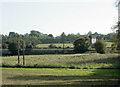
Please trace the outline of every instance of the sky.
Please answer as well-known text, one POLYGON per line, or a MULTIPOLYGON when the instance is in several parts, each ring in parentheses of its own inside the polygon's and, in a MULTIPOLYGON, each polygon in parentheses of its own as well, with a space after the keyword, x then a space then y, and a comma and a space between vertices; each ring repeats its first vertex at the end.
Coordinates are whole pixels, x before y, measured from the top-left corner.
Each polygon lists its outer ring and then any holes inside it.
POLYGON ((9 35, 9 32, 16 32, 21 34, 30 33, 31 30, 36 30, 43 33, 48 34, 52 34, 55 36, 59 35, 63 32, 65 32, 65 34, 74 34, 78 33, 83 34, 90 32, 88 31, 97 32, 103 34, 111 33, 112 31, 111 26, 112 28, 114 24, 115 25, 118 20, 118 14, 117 7, 115 7, 115 0, 1 0, 0 5, 0 20, 0 30, 1 34, 9 35))

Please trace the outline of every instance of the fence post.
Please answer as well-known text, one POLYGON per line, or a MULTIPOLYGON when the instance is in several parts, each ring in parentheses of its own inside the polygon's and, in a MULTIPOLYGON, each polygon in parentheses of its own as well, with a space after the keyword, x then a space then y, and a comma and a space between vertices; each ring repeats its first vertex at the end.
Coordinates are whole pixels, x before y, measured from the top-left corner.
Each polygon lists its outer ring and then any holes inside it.
POLYGON ((19 50, 19 35, 17 36, 18 44, 18 48, 17 46, 18 50, 18 64, 20 64, 20 60, 19 55, 20 55, 19 50))
POLYGON ((24 53, 25 55, 24 48, 24 44, 25 46, 24 41, 24 36, 22 36, 23 48, 23 65, 25 65, 25 58, 24 53))

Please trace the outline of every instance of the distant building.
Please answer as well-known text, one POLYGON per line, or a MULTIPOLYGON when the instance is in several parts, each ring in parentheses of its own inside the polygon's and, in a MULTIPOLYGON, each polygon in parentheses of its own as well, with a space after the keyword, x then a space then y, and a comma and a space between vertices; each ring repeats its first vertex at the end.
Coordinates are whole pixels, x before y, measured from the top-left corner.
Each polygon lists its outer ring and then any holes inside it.
POLYGON ((97 40, 96 41, 96 36, 92 35, 88 37, 90 38, 90 44, 95 44, 97 40))

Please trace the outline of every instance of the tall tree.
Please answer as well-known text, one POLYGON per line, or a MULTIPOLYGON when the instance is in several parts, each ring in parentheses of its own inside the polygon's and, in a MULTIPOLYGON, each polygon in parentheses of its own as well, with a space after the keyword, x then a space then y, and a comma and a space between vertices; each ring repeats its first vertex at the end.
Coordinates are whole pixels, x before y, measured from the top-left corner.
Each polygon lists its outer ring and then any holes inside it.
POLYGON ((90 31, 86 34, 89 36, 92 35, 92 31, 90 31))
POLYGON ((30 32, 30 36, 34 36, 38 37, 42 34, 38 31, 33 30, 31 31, 30 32))
POLYGON ((11 38, 16 37, 17 37, 18 34, 14 32, 9 32, 9 37, 13 37, 11 38))
POLYGON ((90 45, 89 38, 87 37, 82 37, 78 38, 77 40, 75 40, 73 44, 74 44, 74 51, 77 53, 83 53, 87 51, 88 50, 89 50, 90 45))
POLYGON ((8 44, 8 48, 12 55, 17 55, 18 46, 17 43, 13 42, 11 42, 8 44))
POLYGON ((64 45, 66 38, 66 36, 64 32, 61 34, 61 41, 63 44, 63 51, 64 49, 64 45))
POLYGON ((120 20, 118 24, 117 36, 118 40, 117 45, 118 50, 120 51, 120 20))

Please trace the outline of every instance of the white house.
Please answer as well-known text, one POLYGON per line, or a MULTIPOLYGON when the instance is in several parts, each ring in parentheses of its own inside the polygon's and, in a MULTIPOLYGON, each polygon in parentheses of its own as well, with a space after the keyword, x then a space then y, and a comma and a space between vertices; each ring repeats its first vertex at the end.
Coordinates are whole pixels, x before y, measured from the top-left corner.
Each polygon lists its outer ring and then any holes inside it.
POLYGON ((92 37, 92 44, 95 44, 96 42, 96 37, 92 37))
POLYGON ((93 36, 89 36, 90 40, 91 45, 92 44, 95 44, 97 40, 96 41, 96 37, 92 35, 93 36))

